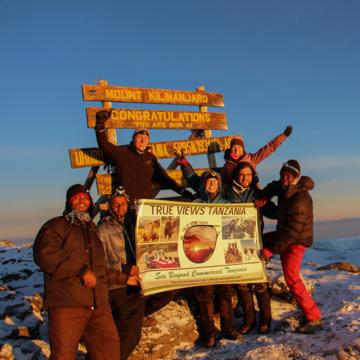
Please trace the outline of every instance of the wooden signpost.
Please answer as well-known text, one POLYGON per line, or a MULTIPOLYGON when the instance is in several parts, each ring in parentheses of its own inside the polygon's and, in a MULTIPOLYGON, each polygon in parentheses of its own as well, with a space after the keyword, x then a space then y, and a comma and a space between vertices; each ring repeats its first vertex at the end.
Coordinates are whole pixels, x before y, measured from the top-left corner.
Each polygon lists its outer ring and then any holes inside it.
MULTIPOLYGON (((227 124, 226 114, 222 112, 208 112, 208 106, 215 107, 224 107, 224 99, 222 94, 206 92, 204 87, 199 87, 194 91, 187 91, 145 88, 133 88, 118 86, 110 86, 106 80, 101 80, 95 85, 82 85, 83 101, 102 101, 102 107, 90 107, 86 109, 88 128, 94 128, 96 121, 96 112, 105 109, 111 112, 110 119, 105 123, 108 140, 117 145, 116 128, 134 128, 145 127, 151 129, 175 129, 190 130, 190 137, 185 140, 150 143, 151 150, 158 159, 167 158, 174 158, 167 169, 170 176, 176 181, 184 186, 187 185, 180 170, 174 170, 177 166, 176 155, 182 151, 187 155, 207 154, 210 168, 216 169, 216 162, 215 153, 222 152, 229 147, 231 139, 235 136, 212 137, 211 130, 227 130, 227 124), (112 102, 198 106, 198 111, 183 111, 152 109, 137 109, 117 108, 113 107, 112 102)), ((97 174, 99 167, 105 163, 102 151, 97 148, 78 148, 69 150, 70 160, 72 168, 91 167, 90 171, 85 183, 90 188, 95 178, 96 180, 99 194, 104 195, 111 194, 112 190, 111 173, 97 174)), ((103 208, 101 204, 105 198, 101 196, 97 202, 98 207, 103 208)), ((196 173, 200 174, 207 169, 196 169, 196 173)))

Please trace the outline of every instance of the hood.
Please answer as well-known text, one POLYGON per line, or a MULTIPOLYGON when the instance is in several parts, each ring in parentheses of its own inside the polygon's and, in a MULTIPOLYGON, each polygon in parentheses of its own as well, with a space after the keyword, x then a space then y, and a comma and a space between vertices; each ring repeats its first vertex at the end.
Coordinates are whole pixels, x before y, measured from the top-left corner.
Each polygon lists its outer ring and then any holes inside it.
POLYGON ((314 181, 309 177, 307 176, 301 176, 299 182, 295 185, 290 186, 285 192, 285 198, 289 198, 293 196, 298 193, 310 191, 310 190, 314 189, 315 185, 314 181))

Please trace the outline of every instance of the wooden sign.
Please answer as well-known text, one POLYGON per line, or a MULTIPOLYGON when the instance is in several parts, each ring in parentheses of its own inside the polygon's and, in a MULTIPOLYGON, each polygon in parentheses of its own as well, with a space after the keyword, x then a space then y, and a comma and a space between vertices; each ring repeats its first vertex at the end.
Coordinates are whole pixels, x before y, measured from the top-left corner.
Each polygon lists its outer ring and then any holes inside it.
MULTIPOLYGON (((138 110, 113 108, 111 111, 111 116, 105 123, 106 128, 137 128, 141 127, 161 129, 182 129, 186 130, 201 129, 227 130, 226 113, 202 112, 188 112, 156 110, 138 110)), ((96 113, 104 108, 87 108, 87 113, 88 127, 92 128, 95 126, 96 118, 96 113)))
MULTIPOLYGON (((111 174, 104 173, 106 174, 98 174, 97 173, 96 178, 98 193, 102 195, 110 195, 112 191, 112 181, 111 174)), ((185 179, 182 174, 182 170, 167 170, 168 175, 179 184, 182 186, 187 187, 188 185, 185 179)), ((196 173, 200 176, 204 172, 209 170, 209 168, 202 168, 200 169, 194 169, 196 173)), ((221 168, 215 168, 217 169, 212 169, 215 171, 219 172, 221 168)), ((164 188, 161 189, 165 190, 164 188)))
MULTIPOLYGON (((236 136, 228 136, 226 137, 204 138, 192 140, 185 140, 169 142, 158 142, 150 144, 151 151, 158 159, 165 158, 172 158, 176 156, 176 153, 181 153, 182 149, 186 155, 194 155, 212 153, 222 152, 229 148, 231 140, 236 136)), ((93 166, 99 166, 104 164, 104 159, 102 151, 97 148, 80 148, 76 149, 70 149, 69 151, 71 166, 73 168, 77 168, 93 166)))
POLYGON ((83 100, 94 101, 124 102, 129 103, 142 103, 165 104, 188 105, 223 107, 224 105, 224 98, 222 94, 214 93, 210 93, 202 91, 187 91, 156 89, 133 88, 114 86, 88 85, 82 85, 83 96, 83 100))

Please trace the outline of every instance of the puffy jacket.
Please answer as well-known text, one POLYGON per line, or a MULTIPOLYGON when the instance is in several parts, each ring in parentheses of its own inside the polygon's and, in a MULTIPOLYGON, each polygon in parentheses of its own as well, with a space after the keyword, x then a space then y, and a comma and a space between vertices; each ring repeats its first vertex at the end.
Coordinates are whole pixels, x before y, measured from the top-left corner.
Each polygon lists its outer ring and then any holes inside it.
POLYGON ((306 247, 310 247, 313 242, 313 204, 311 196, 308 192, 314 188, 314 183, 312 179, 306 176, 302 176, 297 184, 286 189, 282 188, 280 181, 274 181, 266 186, 263 190, 266 196, 271 199, 274 196, 278 196, 278 209, 277 238, 275 242, 268 247, 275 253, 280 253, 286 250, 291 244, 300 244, 306 247))
POLYGON ((141 154, 137 152, 133 145, 114 145, 107 140, 105 132, 96 131, 97 140, 100 148, 104 153, 106 161, 116 165, 116 185, 122 185, 125 189, 130 198, 131 205, 135 199, 152 199, 154 196, 153 182, 157 182, 166 188, 171 189, 180 194, 184 191, 183 187, 177 184, 167 173, 158 161, 155 155, 148 151, 141 154))
POLYGON ((45 291, 44 304, 45 308, 52 307, 96 307, 108 301, 108 294, 103 247, 97 235, 96 226, 91 222, 82 222, 75 218, 72 224, 66 217, 62 216, 51 219, 45 223, 38 233, 33 246, 34 261, 44 273, 44 285, 45 291), (89 270, 90 268, 97 278, 97 283, 94 289, 85 288, 82 281, 81 276, 89 270))
POLYGON ((287 137, 282 133, 270 141, 264 146, 254 153, 245 153, 236 161, 233 160, 230 155, 230 149, 226 150, 224 155, 225 163, 221 171, 222 179, 224 186, 231 186, 233 177, 233 172, 236 165, 241 162, 249 162, 256 172, 256 166, 262 161, 274 152, 283 142, 287 137))

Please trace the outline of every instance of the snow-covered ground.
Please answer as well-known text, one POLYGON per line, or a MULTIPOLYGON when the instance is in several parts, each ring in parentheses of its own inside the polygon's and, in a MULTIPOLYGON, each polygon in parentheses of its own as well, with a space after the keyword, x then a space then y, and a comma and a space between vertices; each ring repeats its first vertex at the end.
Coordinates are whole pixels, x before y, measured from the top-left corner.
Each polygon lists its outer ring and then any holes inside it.
MULTIPOLYGON (((303 264, 302 274, 308 286, 313 287, 313 296, 322 310, 324 330, 312 335, 295 334, 293 330, 298 324, 301 314, 294 304, 274 297, 272 301, 273 318, 272 331, 269 335, 258 335, 255 330, 240 342, 221 340, 215 348, 208 350, 194 342, 197 336, 195 323, 188 307, 172 302, 156 314, 158 325, 144 329, 141 343, 130 359, 273 359, 360 359, 360 279, 359 275, 360 257, 360 236, 348 238, 317 242, 307 251, 303 264), (337 262, 348 262, 354 264, 355 272, 351 272, 337 269, 319 270, 319 267, 337 262)), ((34 294, 42 292, 42 275, 33 263, 31 248, 19 248, 1 247, 0 252, 0 342, 1 348, 0 359, 36 359, 46 359, 49 354, 47 334, 47 317, 40 312, 41 298, 34 294)), ((275 258, 268 265, 269 277, 281 285, 281 275, 279 259, 275 258)), ((237 325, 241 325, 241 319, 237 319, 237 325)), ((79 352, 79 359, 83 357, 79 352)))

